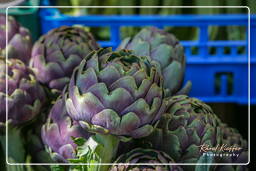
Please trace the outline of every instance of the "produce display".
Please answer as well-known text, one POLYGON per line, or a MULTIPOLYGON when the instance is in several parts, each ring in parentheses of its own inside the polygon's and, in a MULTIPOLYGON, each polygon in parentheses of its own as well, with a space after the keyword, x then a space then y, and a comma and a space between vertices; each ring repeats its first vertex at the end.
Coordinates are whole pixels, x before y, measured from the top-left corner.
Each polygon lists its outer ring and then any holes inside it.
MULTIPOLYGON (((8 18, 9 23, 8 35, 9 43, 6 47, 5 27, 5 16, 1 14, 0 19, 0 108, 0 141, 2 146, 0 152, 5 151, 5 129, 8 125, 8 140, 10 144, 8 150, 8 161, 14 163, 54 163, 54 166, 3 166, 3 169, 11 170, 96 171, 193 171, 248 170, 247 166, 228 166, 214 165, 216 163, 246 163, 248 159, 248 146, 247 142, 236 129, 230 127, 221 120, 214 112, 211 107, 200 100, 189 96, 189 90, 194 87, 190 81, 184 84, 183 80, 186 69, 186 60, 183 47, 174 35, 163 30, 153 27, 145 27, 133 37, 125 38, 116 50, 110 48, 101 48, 92 34, 82 26, 64 26, 56 28, 41 36, 32 47, 29 31, 18 24, 13 17, 8 18), (219 148, 222 146, 223 151, 209 149, 219 148), (8 111, 8 119, 6 122, 6 111, 8 111), (178 165, 188 163, 197 165, 178 165), (6 52, 10 58, 5 59, 6 52), (199 163, 212 164, 208 166, 199 163), (72 165, 58 165, 58 163, 72 165)), ((1 153, 0 162, 6 157, 1 153)))

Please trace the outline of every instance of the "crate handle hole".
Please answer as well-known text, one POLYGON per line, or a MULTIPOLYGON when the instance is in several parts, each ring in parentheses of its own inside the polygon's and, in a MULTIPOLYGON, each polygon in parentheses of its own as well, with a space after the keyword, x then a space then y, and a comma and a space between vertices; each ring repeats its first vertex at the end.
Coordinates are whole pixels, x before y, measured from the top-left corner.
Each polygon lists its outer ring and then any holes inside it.
POLYGON ((215 94, 218 95, 227 96, 227 95, 229 96, 233 94, 233 88, 234 88, 233 84, 234 82, 233 77, 233 73, 231 72, 219 72, 215 74, 215 94))

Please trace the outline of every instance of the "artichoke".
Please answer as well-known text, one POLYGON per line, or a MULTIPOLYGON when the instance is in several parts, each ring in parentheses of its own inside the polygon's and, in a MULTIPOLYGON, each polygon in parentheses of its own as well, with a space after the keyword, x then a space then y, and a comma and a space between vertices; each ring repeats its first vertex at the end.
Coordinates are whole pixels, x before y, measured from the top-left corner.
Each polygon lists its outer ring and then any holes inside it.
MULTIPOLYGON (((230 128, 223 124, 219 118, 215 115, 210 107, 196 98, 190 98, 185 95, 180 95, 178 96, 174 96, 170 98, 170 105, 167 110, 167 113, 163 115, 157 124, 155 129, 153 133, 149 136, 143 139, 144 144, 150 143, 153 148, 159 150, 164 151, 178 163, 195 163, 199 162, 200 157, 202 157, 204 152, 200 150, 200 146, 205 145, 209 145, 209 147, 215 147, 219 145, 226 144, 229 146, 235 144, 235 143, 244 149, 247 149, 245 140, 242 139, 240 134, 236 133, 234 129, 230 128)), ((183 166, 188 170, 194 170, 194 166, 183 166)), ((214 157, 215 163, 220 163, 219 157, 214 157)), ((242 159, 244 159, 244 152, 241 156, 242 159)), ((229 160, 228 163, 232 163, 232 160, 229 160)), ((222 162, 227 162, 226 160, 222 162)))
POLYGON ((138 138, 149 135, 152 132, 153 128, 152 124, 159 119, 161 115, 165 110, 167 106, 167 101, 163 99, 164 93, 162 85, 162 76, 157 71, 156 67, 149 62, 146 58, 135 56, 130 51, 124 50, 114 52, 109 48, 105 49, 101 49, 88 55, 81 63, 74 71, 69 84, 69 89, 66 95, 66 107, 69 114, 73 119, 79 121, 80 125, 92 132, 115 135, 121 138, 138 138))
POLYGON ((75 150, 77 146, 74 142, 73 138, 77 138, 81 137, 84 138, 88 138, 89 134, 81 128, 77 122, 72 120, 68 115, 66 110, 64 98, 61 98, 56 101, 50 112, 49 117, 46 124, 42 126, 41 135, 44 144, 46 145, 47 151, 49 151, 51 156, 53 160, 60 162, 67 162, 67 159, 75 158, 76 155, 75 150))
MULTIPOLYGON (((249 161, 248 158, 248 146, 247 141, 243 139, 241 135, 236 129, 228 127, 226 124, 223 123, 219 126, 222 131, 222 137, 221 144, 227 145, 227 147, 235 146, 241 148, 241 150, 235 151, 233 152, 239 156, 237 157, 228 157, 216 158, 215 161, 217 163, 246 163, 249 161)), ((246 166, 238 165, 237 166, 233 165, 220 165, 216 166, 213 166, 214 169, 212 170, 223 171, 236 171, 238 170, 245 171, 249 169, 246 166)))
POLYGON ((65 85, 68 83, 73 70, 90 52, 99 48, 99 46, 94 38, 91 33, 87 31, 81 27, 72 27, 62 26, 62 27, 54 29, 50 31, 44 35, 37 41, 33 47, 32 51, 32 55, 30 65, 34 70, 36 74, 37 79, 42 83, 46 84, 51 88, 61 92, 65 85))
POLYGON ((136 148, 129 152, 121 155, 115 162, 117 164, 114 164, 110 170, 111 171, 182 171, 182 170, 179 166, 175 165, 167 165, 169 164, 174 163, 174 160, 169 156, 166 153, 159 151, 151 149, 146 149, 136 148), (139 166, 131 165, 126 165, 121 163, 140 164, 144 164, 149 163, 146 165, 137 165, 139 166), (162 165, 165 164, 167 164, 166 165, 162 165))
POLYGON ((4 59, 0 57, 0 122, 5 122, 6 110, 6 98, 8 101, 8 117, 14 125, 23 123, 32 119, 39 113, 42 106, 46 100, 45 94, 43 89, 40 85, 36 80, 32 70, 27 67, 23 62, 17 59, 11 59, 7 61, 7 71, 6 68, 6 63, 4 59), (6 81, 7 79, 8 91, 6 95, 6 81), (5 72, 8 71, 8 73, 5 72))
POLYGON ((213 112, 210 107, 199 100, 194 98, 190 98, 184 94, 179 96, 173 96, 170 100, 170 107, 160 120, 155 131, 148 138, 151 142, 153 146, 157 149, 167 152, 176 162, 183 163, 196 163, 202 154, 201 154, 199 146, 205 144, 212 146, 215 146, 221 142, 221 131, 219 127, 220 120, 213 112))
POLYGON ((29 30, 21 26, 20 25, 13 17, 9 16, 8 19, 8 28, 6 26, 6 16, 2 14, 0 14, 0 54, 1 56, 1 52, 4 57, 6 52, 7 54, 8 52, 8 58, 16 58, 22 60, 27 65, 29 61, 31 56, 32 42, 29 30), (8 29, 8 42, 7 47, 6 44, 6 29, 8 29))
POLYGON ((168 91, 168 95, 182 94, 186 94, 190 91, 191 87, 191 81, 187 82, 184 88, 181 89, 183 81, 185 69, 186 60, 183 47, 179 42, 175 36, 162 30, 158 29, 154 27, 148 27, 150 28, 145 28, 140 31, 135 37, 131 38, 127 38, 123 40, 118 49, 126 49, 133 50, 135 55, 144 56, 148 56, 150 60, 156 61, 160 66, 164 80, 164 86, 168 91))

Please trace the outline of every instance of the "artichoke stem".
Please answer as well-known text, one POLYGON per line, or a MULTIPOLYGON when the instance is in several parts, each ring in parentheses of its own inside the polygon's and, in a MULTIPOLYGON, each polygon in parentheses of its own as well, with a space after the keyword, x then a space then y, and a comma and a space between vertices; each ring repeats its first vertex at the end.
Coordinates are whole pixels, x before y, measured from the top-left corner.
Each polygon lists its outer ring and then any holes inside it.
MULTIPOLYGON (((103 152, 102 157, 103 155, 101 163, 111 163, 115 160, 117 152, 118 147, 120 140, 118 137, 110 134, 98 134, 98 132, 95 136, 95 137, 99 143, 100 142, 103 146, 104 150, 103 149, 102 154, 103 152)), ((109 170, 110 165, 105 165, 101 167, 102 171, 109 170)))

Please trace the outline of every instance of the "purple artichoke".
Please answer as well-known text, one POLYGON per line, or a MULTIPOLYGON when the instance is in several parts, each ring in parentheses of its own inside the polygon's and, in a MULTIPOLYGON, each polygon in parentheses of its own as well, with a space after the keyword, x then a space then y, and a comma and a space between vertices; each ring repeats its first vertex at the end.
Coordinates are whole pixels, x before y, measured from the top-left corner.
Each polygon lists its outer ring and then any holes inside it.
POLYGON ((151 149, 146 149, 136 148, 131 151, 120 156, 115 162, 117 164, 114 164, 110 170, 111 171, 182 171, 183 169, 176 165, 168 165, 168 163, 175 163, 173 159, 165 153, 163 152, 151 149), (147 164, 145 163, 153 164, 155 165, 137 165, 139 166, 131 165, 126 165, 121 163, 140 164, 140 163, 147 164), (159 164, 167 164, 165 165, 157 165, 159 164))
POLYGON ((70 159, 75 157, 75 149, 77 145, 74 142, 72 138, 76 138, 80 137, 87 138, 89 137, 89 134, 81 128, 77 122, 72 120, 68 115, 66 109, 64 100, 61 98, 55 103, 50 112, 48 120, 46 124, 42 126, 41 134, 42 140, 49 150, 53 159, 56 161, 63 162, 67 162, 67 159, 70 159))
POLYGON ((126 49, 133 50, 134 55, 143 56, 147 56, 151 60, 157 62, 160 66, 164 79, 164 86, 169 94, 166 95, 184 94, 188 94, 191 88, 191 81, 187 82, 185 87, 182 88, 182 83, 183 83, 186 61, 183 47, 175 36, 169 33, 159 29, 155 27, 149 27, 143 29, 137 34, 132 38, 127 38, 123 40, 118 49, 126 49))
POLYGON ((99 48, 99 46, 94 38, 91 33, 86 31, 81 27, 71 27, 64 26, 50 31, 44 35, 37 41, 33 47, 31 61, 31 66, 35 71, 37 79, 41 82, 47 84, 50 88, 61 91, 67 83, 68 83, 73 70, 90 52, 99 48))
POLYGON ((106 134, 111 134, 123 137, 129 137, 138 138, 149 135, 152 132, 153 128, 152 124, 158 119, 165 110, 167 104, 163 98, 164 96, 163 92, 162 77, 154 65, 152 65, 146 58, 134 56, 130 51, 124 50, 113 52, 109 47, 92 53, 83 60, 78 68, 75 69, 71 78, 68 91, 66 95, 66 105, 68 113, 73 119, 78 121, 82 126, 90 131, 106 134))
POLYGON ((31 56, 32 42, 29 30, 21 26, 20 25, 13 17, 9 16, 8 19, 8 44, 6 47, 6 28, 7 30, 6 23, 6 19, 5 15, 1 14, 0 15, 0 54, 2 50, 2 55, 5 56, 5 53, 8 53, 8 58, 14 58, 22 60, 27 65, 29 61, 31 56))
POLYGON ((0 57, 0 122, 5 122, 6 110, 5 106, 7 98, 8 102, 8 116, 12 123, 16 125, 16 124, 20 124, 30 120, 34 118, 39 113, 42 106, 45 101, 45 94, 43 89, 40 85, 36 80, 32 70, 27 67, 23 62, 17 59, 11 59, 7 61, 7 65, 8 69, 7 77, 6 79, 6 63, 4 59, 0 57), (8 94, 6 94, 6 80, 7 78, 8 89, 8 94))

